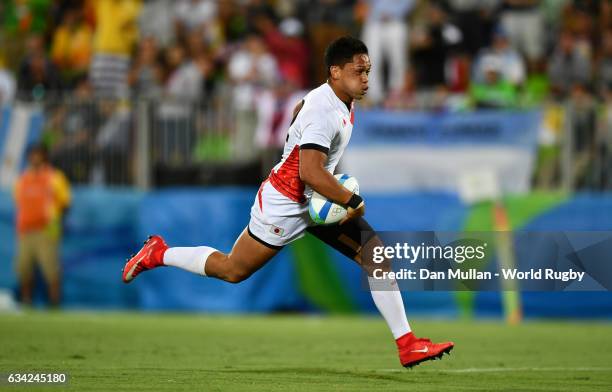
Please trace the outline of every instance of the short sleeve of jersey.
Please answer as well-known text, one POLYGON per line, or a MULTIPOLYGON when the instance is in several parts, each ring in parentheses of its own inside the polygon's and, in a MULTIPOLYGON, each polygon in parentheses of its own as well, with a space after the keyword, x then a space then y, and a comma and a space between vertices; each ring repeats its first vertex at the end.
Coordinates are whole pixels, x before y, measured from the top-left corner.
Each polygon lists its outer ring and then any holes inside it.
POLYGON ((337 130, 329 120, 328 116, 320 113, 312 113, 303 113, 306 115, 300 120, 303 120, 302 134, 300 142, 300 149, 315 149, 328 154, 332 141, 336 134, 337 130))

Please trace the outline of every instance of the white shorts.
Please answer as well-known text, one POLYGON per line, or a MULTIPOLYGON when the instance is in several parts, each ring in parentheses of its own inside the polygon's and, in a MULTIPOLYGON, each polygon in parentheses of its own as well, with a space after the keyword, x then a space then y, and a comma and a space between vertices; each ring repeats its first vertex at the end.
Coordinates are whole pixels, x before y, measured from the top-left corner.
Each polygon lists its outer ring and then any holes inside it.
POLYGON ((304 236, 306 229, 313 224, 308 211, 308 203, 301 204, 290 199, 279 192, 266 180, 262 185, 255 198, 251 211, 251 218, 248 227, 249 234, 255 239, 267 246, 273 248, 278 249, 291 242, 304 236))

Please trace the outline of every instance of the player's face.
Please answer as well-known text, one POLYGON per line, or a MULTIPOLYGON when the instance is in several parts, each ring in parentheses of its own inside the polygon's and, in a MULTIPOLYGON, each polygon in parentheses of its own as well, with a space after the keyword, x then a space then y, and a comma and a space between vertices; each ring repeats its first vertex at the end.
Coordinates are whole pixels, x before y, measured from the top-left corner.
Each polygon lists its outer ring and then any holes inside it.
POLYGON ((44 161, 44 155, 41 153, 37 151, 32 151, 29 156, 29 162, 32 167, 37 168, 43 165, 44 161))
POLYGON ((353 61, 345 64, 340 73, 340 82, 345 93, 349 95, 351 99, 361 99, 367 93, 368 87, 368 80, 371 67, 369 56, 366 54, 358 54, 353 57, 353 61))

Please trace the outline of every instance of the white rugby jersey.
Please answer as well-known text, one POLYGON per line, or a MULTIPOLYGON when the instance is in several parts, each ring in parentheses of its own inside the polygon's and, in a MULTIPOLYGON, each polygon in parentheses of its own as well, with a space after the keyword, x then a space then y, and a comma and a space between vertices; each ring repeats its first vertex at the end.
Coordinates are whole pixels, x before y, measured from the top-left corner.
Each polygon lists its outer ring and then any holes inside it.
POLYGON ((295 202, 303 203, 312 195, 312 190, 302 182, 299 176, 299 149, 315 149, 327 153, 325 167, 332 175, 351 137, 354 120, 354 110, 352 104, 350 111, 345 103, 338 98, 329 84, 325 83, 310 92, 304 97, 304 103, 289 129, 281 161, 273 168, 268 179, 273 187, 279 192, 295 202))

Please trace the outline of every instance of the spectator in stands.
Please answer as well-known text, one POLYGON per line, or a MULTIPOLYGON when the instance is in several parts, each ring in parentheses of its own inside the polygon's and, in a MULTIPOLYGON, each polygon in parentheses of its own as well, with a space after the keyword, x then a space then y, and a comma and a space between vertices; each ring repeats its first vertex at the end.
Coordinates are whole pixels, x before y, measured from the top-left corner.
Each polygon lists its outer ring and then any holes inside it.
POLYGON ((207 24, 213 22, 216 16, 217 8, 216 2, 211 0, 179 0, 175 6, 175 17, 176 27, 178 31, 178 36, 182 37, 189 31, 202 29, 207 24))
POLYGON ((407 66, 407 58, 409 47, 409 30, 407 17, 415 4, 415 0, 366 0, 368 9, 362 33, 363 39, 368 48, 370 58, 373 64, 369 80, 368 99, 375 104, 381 103, 389 90, 401 89, 404 84, 404 78, 407 66), (383 69, 386 62, 389 67, 388 85, 384 80, 383 69))
POLYGON ((190 160, 190 153, 196 142, 196 131, 193 119, 194 108, 198 106, 200 100, 204 98, 204 85, 212 70, 212 63, 205 53, 199 54, 197 58, 190 58, 185 55, 185 51, 182 47, 177 45, 169 49, 167 56, 167 63, 169 67, 169 72, 163 90, 163 95, 165 99, 162 103, 158 114, 160 121, 157 134, 158 142, 164 144, 159 146, 158 157, 168 162, 178 163, 190 160))
POLYGON ((564 31, 561 34, 556 48, 549 61, 548 72, 553 93, 558 97, 564 97, 570 92, 572 87, 577 83, 585 85, 591 81, 591 60, 586 54, 578 49, 575 45, 574 37, 570 32, 564 31))
POLYGON ((5 30, 12 32, 20 32, 30 34, 34 33, 39 34, 45 34, 47 27, 48 13, 53 0, 9 0, 5 2, 2 17, 2 25, 5 30))
POLYGON ((384 107, 390 110, 414 110, 418 108, 416 89, 415 72, 411 69, 409 69, 404 78, 404 84, 402 89, 392 91, 385 100, 384 107))
POLYGON ((258 92, 273 87, 279 77, 279 73, 275 59, 269 52, 261 36, 252 33, 247 38, 239 50, 234 53, 228 62, 228 75, 233 85, 234 105, 236 112, 236 155, 239 159, 247 161, 254 158, 256 154, 252 147, 257 120, 255 108, 258 92))
POLYGON ((93 32, 90 26, 84 21, 82 8, 74 7, 65 11, 62 22, 56 29, 54 33, 51 48, 51 58, 60 71, 66 84, 72 85, 76 79, 79 79, 87 73, 90 64, 92 52, 93 32))
POLYGON ((443 2, 437 1, 428 2, 427 19, 430 25, 423 31, 416 31, 411 41, 414 48, 413 54, 417 75, 417 82, 419 87, 431 90, 437 87, 444 87, 446 84, 446 77, 445 70, 447 62, 462 43, 463 39, 461 32, 457 27, 448 20, 448 11, 443 2))
POLYGON ((480 66, 483 73, 483 77, 482 81, 474 81, 470 89, 470 97, 475 107, 480 108, 492 108, 499 109, 516 107, 517 103, 517 86, 510 80, 504 77, 504 64, 500 58, 493 56, 482 58, 480 66))
POLYGON ((217 15, 217 20, 221 28, 221 33, 226 45, 230 43, 230 45, 244 37, 249 27, 246 16, 245 6, 238 6, 234 0, 221 0, 218 2, 217 15))
POLYGON ((265 14, 261 14, 256 17, 255 23, 266 44, 269 51, 275 57, 280 75, 282 79, 289 82, 299 88, 305 88, 309 85, 308 74, 308 59, 309 55, 308 48, 305 42, 301 37, 303 30, 302 22, 294 18, 285 18, 277 27, 269 16, 265 14))
POLYGON ((35 35, 28 38, 27 50, 28 54, 20 66, 18 74, 18 90, 17 94, 19 99, 28 100, 40 100, 46 97, 56 95, 61 92, 62 85, 60 77, 57 70, 45 53, 41 36, 35 35))
POLYGON ((580 82, 576 82, 571 87, 567 110, 571 133, 564 143, 569 143, 569 149, 571 152, 572 171, 571 182, 572 189, 591 189, 596 188, 599 184, 598 171, 594 169, 599 152, 600 153, 597 136, 597 104, 592 95, 586 86, 580 82))
POLYGON ((4 58, 0 55, 0 108, 11 103, 14 98, 16 90, 16 82, 14 77, 12 73, 5 67, 5 63, 4 58))
POLYGON ((213 65, 211 60, 204 51, 189 59, 181 64, 170 76, 166 82, 165 91, 166 96, 180 99, 186 102, 192 102, 203 99, 206 91, 204 87, 206 82, 210 75, 213 65))
POLYGON ((606 30, 612 27, 612 2, 608 0, 600 2, 600 10, 599 8, 600 16, 600 30, 606 30))
POLYGON ((601 53, 597 66, 596 73, 597 71, 597 81, 598 93, 605 97, 605 94, 609 91, 607 87, 612 86, 612 29, 607 29, 603 35, 601 53))
POLYGON ((568 3, 574 0, 543 0, 540 7, 544 21, 544 24, 543 28, 545 32, 544 36, 545 40, 545 48, 549 49, 556 42, 556 38, 559 34, 560 31, 565 29, 564 22, 564 15, 567 9, 568 3))
POLYGON ((476 82, 481 83, 485 81, 487 72, 483 67, 491 57, 501 64, 500 72, 502 73, 501 77, 505 80, 517 86, 521 85, 525 82, 526 76, 526 71, 523 59, 519 53, 511 45, 507 35, 503 28, 500 26, 494 31, 492 46, 481 50, 475 60, 474 71, 473 77, 476 82))
POLYGON ((175 40, 175 26, 173 18, 169 17, 174 13, 174 8, 177 2, 165 0, 145 0, 138 21, 140 34, 142 37, 153 38, 162 47, 169 47, 175 40))
POLYGON ((471 72, 472 60, 466 52, 462 50, 458 50, 447 62, 445 72, 446 86, 450 93, 462 95, 464 93, 468 90, 471 77, 471 72))
POLYGON ((2 26, 2 33, 6 35, 0 42, 0 46, 3 50, 10 68, 16 67, 24 54, 24 48, 29 36, 36 35, 42 36, 47 32, 50 6, 52 5, 53 0, 3 0, 0 11, 0 26, 2 26))
POLYGON ((598 0, 572 0, 566 7, 564 11, 563 25, 564 29, 572 33, 574 37, 575 46, 589 56, 593 55, 595 48, 601 43, 601 32, 606 30, 606 28, 600 30, 598 22, 600 18, 600 3, 604 3, 608 1, 601 2, 598 0))
POLYGON ((55 307, 60 305, 61 286, 59 254, 59 245, 61 241, 61 225, 62 219, 70 203, 70 191, 68 182, 62 173, 50 165, 47 158, 47 150, 41 144, 30 149, 28 155, 29 166, 18 179, 15 190, 16 212, 17 216, 16 221, 18 237, 16 267, 20 285, 20 299, 23 304, 30 305, 33 298, 35 265, 39 265, 47 285, 50 304, 55 307))
POLYGON ((502 25, 507 32, 513 47, 517 48, 526 58, 531 71, 539 70, 544 53, 544 30, 543 32, 544 21, 540 6, 541 0, 503 0, 502 7, 502 11, 500 16, 502 25))
POLYGON ((476 55, 480 49, 489 45, 496 20, 495 10, 500 0, 447 0, 452 10, 453 20, 461 31, 463 36, 465 49, 470 56, 476 55))
POLYGON ((186 57, 184 49, 178 45, 169 50, 168 60, 171 69, 166 80, 164 88, 164 96, 186 103, 192 103, 203 98, 204 90, 204 82, 209 76, 212 69, 212 63, 205 52, 198 53, 196 58, 186 57))
POLYGON ((257 115, 257 125, 254 140, 254 145, 261 151, 260 155, 262 171, 261 173, 263 178, 267 177, 270 171, 277 163, 278 157, 282 155, 284 145, 288 129, 293 119, 293 112, 297 104, 301 101, 308 91, 296 89, 296 86, 289 83, 278 83, 275 88, 261 91, 257 97, 256 113, 257 115))
POLYGON ((217 2, 212 0, 179 0, 175 7, 175 18, 176 36, 180 42, 186 42, 190 33, 194 32, 198 32, 202 38, 211 48, 215 48, 221 44, 221 29, 217 21, 217 2))
MULTIPOLYGON (((306 23, 309 27, 308 32, 308 39, 310 43, 311 56, 310 59, 313 83, 316 85, 323 83, 328 77, 324 62, 324 52, 329 43, 338 37, 350 34, 352 25, 354 24, 354 0, 312 0, 304 12, 306 23)), ((363 11, 358 18, 364 20, 367 12, 363 11)), ((360 14, 357 10, 356 14, 360 14)))
POLYGON ((63 171, 71 182, 86 183, 90 182, 91 164, 91 159, 94 155, 93 146, 98 128, 103 119, 100 112, 100 105, 94 100, 92 87, 86 76, 76 82, 68 105, 59 105, 49 108, 43 132, 43 142, 49 149, 51 160, 59 169, 63 171))
POLYGON ((152 37, 147 37, 140 42, 138 52, 129 72, 128 81, 134 95, 138 97, 150 98, 159 97, 161 94, 163 79, 163 68, 159 60, 159 52, 156 39, 152 37))
POLYGON ((105 100, 99 101, 98 105, 103 121, 99 123, 100 126, 96 133, 93 145, 93 149, 95 160, 92 170, 90 181, 94 185, 125 185, 129 184, 131 179, 126 169, 129 165, 130 147, 130 142, 133 138, 131 132, 131 111, 129 106, 126 101, 114 100, 105 100))
POLYGON ((107 97, 123 97, 127 95, 127 76, 129 68, 130 56, 138 36, 137 20, 141 6, 141 0, 95 0, 96 27, 94 41, 94 56, 91 64, 90 75, 95 94, 107 97))

